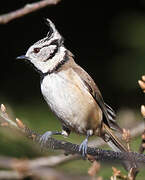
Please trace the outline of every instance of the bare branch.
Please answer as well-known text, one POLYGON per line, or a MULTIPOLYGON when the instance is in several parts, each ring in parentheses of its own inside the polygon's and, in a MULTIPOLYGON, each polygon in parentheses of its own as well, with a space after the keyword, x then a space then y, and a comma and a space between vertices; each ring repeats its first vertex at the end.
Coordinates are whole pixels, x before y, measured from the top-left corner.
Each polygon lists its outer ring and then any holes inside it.
MULTIPOLYGON (((47 166, 49 167, 53 167, 60 164, 71 160, 78 159, 80 158, 80 156, 76 154, 74 155, 68 155, 70 156, 60 155, 48 157, 43 157, 25 161, 25 164, 27 161, 27 166, 31 169, 47 166)), ((15 165, 13 163, 21 162, 21 159, 17 160, 19 159, 14 158, 0 157, 0 168, 11 168, 15 165), (13 160, 15 159, 16 161, 13 160)), ((132 138, 137 136, 141 134, 143 132, 144 128, 144 123, 141 123, 135 126, 136 127, 131 127, 130 131, 131 135, 132 138)), ((89 145, 94 147, 98 147, 102 146, 106 144, 102 139, 98 138, 96 138, 96 139, 89 142, 89 145)), ((22 163, 19 163, 19 165, 22 165, 22 163)), ((121 138, 121 135, 119 134, 120 135, 119 137, 121 138)), ((118 137, 118 134, 117 135, 118 137)), ((24 164, 24 161, 23 162, 24 164)))
MULTIPOLYGON (((140 164, 140 163, 145 164, 145 155, 136 153, 134 152, 116 152, 108 150, 103 150, 98 148, 94 148, 88 147, 87 154, 93 156, 94 159, 98 161, 119 161, 117 162, 124 161, 129 161, 134 162, 134 161, 140 164)), ((1 123, 7 122, 8 123, 7 127, 11 126, 19 131, 28 138, 39 144, 39 140, 41 136, 41 135, 33 131, 25 125, 20 120, 15 122, 14 122, 9 118, 7 113, 6 110, 3 112, 3 107, 1 106, 0 116, 2 117, 0 120, 1 123)), ((42 147, 48 149, 63 150, 68 154, 76 154, 80 155, 79 146, 79 145, 64 141, 57 140, 53 138, 48 138, 48 139, 45 144, 42 145, 42 147)))
POLYGON ((44 157, 36 158, 31 160, 27 159, 19 159, 11 157, 0 156, 0 168, 11 169, 25 169, 26 166, 28 170, 37 169, 44 167, 53 167, 57 165, 73 159, 74 159, 74 155, 66 156, 62 154, 60 155, 52 156, 48 157, 44 157))
POLYGON ((1 170, 0 173, 0 180, 20 180, 22 177, 23 176, 16 171, 8 170, 1 170))
MULTIPOLYGON (((27 169, 24 171, 16 169, 12 170, 0 170, 0 180, 13 180, 28 179, 26 178, 41 180, 43 179, 48 180, 53 180, 51 179, 59 180, 61 179, 66 180, 73 180, 74 178, 73 176, 68 174, 69 175, 63 174, 65 173, 60 172, 48 167, 42 167, 44 168, 33 169, 31 170, 27 169)), ((89 180, 88 176, 76 176, 74 177, 78 180, 89 180)))
POLYGON ((89 180, 88 176, 76 176, 63 174, 62 172, 59 172, 54 169, 45 167, 43 168, 41 168, 30 171, 32 177, 34 177, 34 179, 38 179, 39 178, 40 180, 44 179, 49 180, 58 180, 62 179, 63 180, 74 180, 74 178, 78 180, 89 180))
MULTIPOLYGON (((21 179, 25 178, 29 176, 34 177, 34 179, 48 179, 46 180, 53 179, 71 179, 73 180, 73 177, 70 176, 59 172, 49 167, 54 166, 61 161, 62 163, 63 161, 65 156, 63 155, 57 155, 59 156, 45 157, 41 158, 37 158, 33 160, 25 159, 19 159, 11 157, 7 157, 1 156, 0 159, 0 168, 11 169, 13 170, 9 171, 6 171, 8 170, 2 171, 0 171, 0 180, 3 179, 1 180, 7 179, 5 180, 11 179, 9 180, 16 179, 21 179)), ((67 160, 71 159, 72 156, 67 156, 68 159, 67 160)), ((77 177, 77 179, 82 179, 84 178, 77 177)), ((87 177, 86 179, 88 179, 87 177)))
POLYGON ((12 12, 1 15, 0 16, 0 24, 5 24, 14 19, 19 18, 25 15, 38 10, 47 6, 54 5, 58 3, 59 2, 61 1, 59 0, 42 0, 38 2, 25 5, 23 8, 13 11, 12 12))

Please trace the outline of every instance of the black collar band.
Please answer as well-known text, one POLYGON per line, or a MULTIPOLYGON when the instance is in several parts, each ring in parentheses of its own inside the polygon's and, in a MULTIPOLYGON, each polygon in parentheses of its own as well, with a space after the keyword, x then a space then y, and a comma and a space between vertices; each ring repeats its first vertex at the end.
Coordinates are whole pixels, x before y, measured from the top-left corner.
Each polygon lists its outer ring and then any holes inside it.
POLYGON ((51 70, 49 70, 45 73, 42 72, 38 70, 36 70, 40 75, 41 83, 43 81, 44 77, 52 73, 54 73, 60 68, 69 60, 69 56, 67 51, 66 49, 65 54, 62 60, 63 61, 61 61, 51 70))

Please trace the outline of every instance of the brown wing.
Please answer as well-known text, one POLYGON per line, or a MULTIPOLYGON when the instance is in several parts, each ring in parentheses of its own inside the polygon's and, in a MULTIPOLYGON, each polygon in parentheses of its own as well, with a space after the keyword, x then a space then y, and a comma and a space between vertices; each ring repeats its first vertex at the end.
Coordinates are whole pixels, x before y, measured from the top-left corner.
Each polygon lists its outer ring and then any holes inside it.
POLYGON ((79 66, 80 65, 74 64, 76 65, 72 66, 73 70, 77 73, 78 73, 81 79, 82 79, 88 90, 95 100, 101 109, 105 117, 104 119, 103 117, 103 122, 111 128, 116 130, 120 130, 118 131, 122 132, 122 130, 117 124, 115 121, 115 117, 116 117, 115 113, 112 108, 105 103, 101 94, 98 88, 93 80, 88 73, 79 66))

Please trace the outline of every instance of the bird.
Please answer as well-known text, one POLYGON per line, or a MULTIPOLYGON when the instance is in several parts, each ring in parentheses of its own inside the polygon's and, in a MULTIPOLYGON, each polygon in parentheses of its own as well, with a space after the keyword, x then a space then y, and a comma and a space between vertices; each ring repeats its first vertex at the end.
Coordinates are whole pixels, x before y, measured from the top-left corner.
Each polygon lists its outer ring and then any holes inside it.
POLYGON ((68 136, 72 132, 82 135, 86 137, 83 142, 79 146, 79 150, 82 156, 86 157, 87 154, 88 142, 90 136, 98 136, 102 138, 113 150, 118 152, 123 151, 128 151, 127 147, 120 139, 115 136, 114 129, 122 134, 122 128, 117 124, 116 119, 116 115, 114 111, 110 106, 105 103, 100 91, 94 81, 88 73, 80 66, 75 62, 75 58, 73 54, 64 46, 64 39, 60 33, 59 33, 54 24, 48 17, 45 21, 49 28, 49 30, 46 36, 29 47, 25 55, 19 56, 18 55, 17 59, 25 60, 31 64, 34 68, 40 75, 40 81, 41 91, 44 98, 48 105, 51 110, 60 121, 62 126, 62 131, 48 131, 43 134, 40 138, 40 143, 43 144, 53 135, 59 135, 68 136))

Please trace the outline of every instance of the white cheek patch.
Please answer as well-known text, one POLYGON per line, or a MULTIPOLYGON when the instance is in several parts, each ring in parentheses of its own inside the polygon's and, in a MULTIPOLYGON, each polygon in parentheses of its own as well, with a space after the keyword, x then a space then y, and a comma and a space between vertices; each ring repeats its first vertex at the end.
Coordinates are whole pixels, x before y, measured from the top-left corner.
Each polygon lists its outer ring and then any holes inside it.
POLYGON ((53 53, 54 51, 57 47, 56 45, 51 45, 50 48, 50 53, 53 53))
POLYGON ((41 49, 41 50, 38 57, 36 57, 38 62, 39 60, 41 62, 42 61, 46 61, 46 59, 48 59, 50 55, 52 50, 50 49, 52 48, 47 47, 43 47, 43 49, 41 49))
POLYGON ((53 70, 60 62, 64 60, 64 59, 66 48, 65 48, 62 46, 58 47, 56 43, 54 42, 60 41, 62 37, 61 36, 57 30, 52 22, 50 21, 49 23, 53 30, 53 34, 51 38, 46 37, 38 41, 33 45, 29 48, 26 54, 26 55, 34 66, 43 73, 46 73, 53 70), (40 48, 40 50, 38 53, 34 53, 34 48, 40 48))
POLYGON ((47 47, 42 47, 44 48, 40 51, 41 53, 41 58, 43 59, 39 59, 42 61, 46 61, 49 57, 55 50, 57 47, 56 45, 51 45, 47 47), (43 57, 44 58, 42 58, 42 57, 43 57))
POLYGON ((66 49, 64 47, 60 47, 59 51, 57 52, 53 58, 48 60, 49 61, 43 62, 42 60, 40 61, 39 62, 38 58, 32 59, 31 61, 35 66, 36 68, 44 73, 48 73, 46 72, 51 71, 62 61, 63 61, 63 57, 64 59, 66 49))

